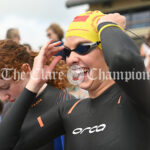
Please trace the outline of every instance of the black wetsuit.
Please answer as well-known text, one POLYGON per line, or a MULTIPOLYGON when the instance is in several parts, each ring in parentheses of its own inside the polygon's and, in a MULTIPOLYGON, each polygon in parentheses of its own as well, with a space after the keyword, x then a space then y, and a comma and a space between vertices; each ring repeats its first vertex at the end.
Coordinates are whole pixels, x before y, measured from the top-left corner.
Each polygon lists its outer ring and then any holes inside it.
MULTIPOLYGON (((39 96, 38 96, 33 100, 29 110, 28 111, 27 115, 26 115, 25 119, 21 128, 21 132, 20 134, 21 136, 25 134, 28 136, 28 135, 32 130, 34 127, 34 125, 32 124, 37 118, 38 117, 43 114, 50 109, 55 105, 56 105, 64 101, 66 101, 74 98, 73 96, 69 94, 65 91, 60 90, 48 84, 45 89, 41 92, 39 96)), ((62 138, 60 137, 55 141, 53 143, 53 140, 49 141, 49 143, 37 149, 40 150, 52 150, 56 147, 55 146, 54 144, 55 142, 60 145, 56 146, 62 147, 60 139, 62 138), (60 143, 58 142, 60 141, 60 143)), ((4 119, 6 114, 10 109, 13 105, 13 103, 7 103, 2 114, 2 118, 4 119)), ((30 142, 28 142, 28 146, 32 145, 32 141, 30 142)), ((62 148, 60 148, 60 150, 64 149, 62 148)))
MULTIPOLYGON (((35 120, 36 127, 26 137, 25 133, 19 140, 13 150, 29 150, 27 143, 32 141, 32 149, 34 149, 54 138, 62 134, 66 134, 65 145, 65 150, 150 150, 150 83, 148 80, 138 79, 133 79, 126 82, 125 78, 115 79, 116 83, 109 88, 102 94, 96 98, 93 99, 89 98, 77 102, 73 100, 55 106, 48 112, 40 116, 41 122, 35 120)), ((108 27, 103 30, 101 34, 102 47, 105 59, 111 72, 124 72, 131 71, 135 73, 139 71, 145 71, 144 64, 140 56, 137 48, 133 41, 122 31, 116 27, 108 27)), ((8 150, 8 144, 13 144, 18 137, 17 133, 20 131, 20 127, 30 105, 36 94, 24 89, 19 99, 15 103, 14 107, 5 118, 0 126, 0 144, 0 149, 3 150, 5 145, 5 150, 8 150), (23 102, 19 102, 21 98, 23 102), (11 127, 9 124, 10 121, 11 127)), ((98 29, 109 23, 106 22, 99 25, 98 29)))

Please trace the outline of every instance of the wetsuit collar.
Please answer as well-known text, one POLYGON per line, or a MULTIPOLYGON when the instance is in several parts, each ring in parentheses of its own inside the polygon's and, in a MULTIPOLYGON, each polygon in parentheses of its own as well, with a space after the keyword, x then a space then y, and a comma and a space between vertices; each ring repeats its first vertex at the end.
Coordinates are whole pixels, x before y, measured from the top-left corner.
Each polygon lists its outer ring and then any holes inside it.
POLYGON ((119 86, 115 83, 108 88, 101 94, 95 98, 91 98, 92 102, 93 101, 101 99, 110 92, 118 87, 119 86))

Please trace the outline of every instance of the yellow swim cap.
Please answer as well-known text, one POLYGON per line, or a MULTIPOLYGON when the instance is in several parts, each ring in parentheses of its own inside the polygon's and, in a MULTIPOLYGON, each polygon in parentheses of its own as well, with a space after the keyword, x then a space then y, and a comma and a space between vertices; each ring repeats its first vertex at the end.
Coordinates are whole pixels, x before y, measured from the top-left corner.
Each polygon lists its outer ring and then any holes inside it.
MULTIPOLYGON (((76 36, 84 38, 90 40, 91 42, 95 42, 100 40, 100 39, 98 35, 97 24, 99 20, 103 15, 104 17, 104 14, 102 12, 98 11, 88 11, 85 13, 81 14, 78 16, 76 16, 69 26, 66 32, 65 39, 68 37, 72 36, 76 36)), ((101 45, 100 43, 98 47, 101 49, 101 45)))

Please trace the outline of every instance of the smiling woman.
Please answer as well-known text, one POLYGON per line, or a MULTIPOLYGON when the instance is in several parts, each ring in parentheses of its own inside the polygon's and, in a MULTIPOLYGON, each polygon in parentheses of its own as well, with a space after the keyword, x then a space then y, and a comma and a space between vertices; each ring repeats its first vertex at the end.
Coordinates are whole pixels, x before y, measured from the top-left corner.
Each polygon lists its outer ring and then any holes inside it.
MULTIPOLYGON (((43 81, 41 77, 42 75, 41 71, 36 69, 37 67, 44 68, 45 73, 52 71, 57 63, 59 58, 53 60, 49 66, 46 65, 45 61, 58 51, 57 43, 50 42, 45 45, 34 61, 32 77, 39 77, 34 81, 31 77, 24 90, 12 109, 0 126, 0 132, 5 131, 5 134, 0 134, 0 148, 18 150, 28 150, 28 142, 32 141, 32 145, 30 148, 33 150, 59 135, 64 134, 66 135, 65 149, 68 150, 141 150, 150 150, 150 108, 149 110, 150 102, 150 80, 131 78, 127 83, 124 77, 115 79, 113 76, 109 80, 105 79, 99 79, 99 73, 97 70, 101 69, 104 73, 111 72, 135 72, 145 72, 144 64, 137 48, 133 41, 124 31, 126 23, 125 17, 117 13, 105 15, 98 11, 89 11, 75 17, 68 29, 66 35, 65 47, 68 47, 69 51, 74 50, 67 57, 66 61, 69 66, 79 65, 73 70, 78 73, 81 74, 78 68, 83 68, 83 79, 79 86, 84 89, 88 90, 90 98, 80 100, 76 101, 72 100, 56 106, 46 113, 38 117, 34 122, 37 126, 26 136, 21 137, 15 147, 6 145, 3 143, 11 143, 9 138, 15 140, 15 137, 19 137, 20 127, 31 103, 31 99, 33 99, 46 81, 43 81), (84 45, 87 43, 94 43, 98 41, 102 42, 91 51, 85 55, 81 55, 82 48, 77 50, 79 44, 84 45), (7 119, 12 116, 14 117, 10 125, 7 119), (20 125, 15 126, 16 122, 20 125), (19 103, 21 99, 22 103, 19 103), (77 51, 81 50, 80 53, 77 51)), ((61 51, 64 47, 59 47, 61 51)))

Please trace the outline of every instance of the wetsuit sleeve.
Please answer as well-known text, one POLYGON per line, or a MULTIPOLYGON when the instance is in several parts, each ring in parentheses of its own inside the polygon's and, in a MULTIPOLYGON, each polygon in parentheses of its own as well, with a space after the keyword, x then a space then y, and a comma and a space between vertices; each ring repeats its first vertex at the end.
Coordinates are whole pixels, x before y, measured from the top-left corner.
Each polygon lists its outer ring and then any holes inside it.
POLYGON ((25 130, 24 132, 17 143, 14 149, 12 150, 25 150, 30 149, 34 150, 46 144, 51 140, 63 134, 64 134, 64 130, 62 122, 62 119, 60 113, 60 105, 55 105, 48 111, 44 114, 40 116, 35 120, 34 120, 33 124, 32 131, 26 135, 26 134, 25 130), (31 144, 28 144, 29 143, 31 144))
POLYGON ((62 118, 63 114, 66 114, 66 110, 68 110, 69 106, 75 103, 76 101, 76 99, 66 91, 59 91, 58 97, 56 100, 57 105, 54 106, 48 111, 37 118, 38 119, 33 120, 32 126, 29 128, 31 128, 31 132, 26 132, 24 131, 17 143, 15 148, 12 150, 24 150, 31 149, 33 150, 38 148, 46 144, 51 140, 65 133, 65 132, 62 120, 63 120, 62 118))
POLYGON ((31 92, 26 89, 24 89, 24 90, 17 100, 16 99, 15 105, 12 106, 12 107, 6 115, 3 120, 0 124, 0 150, 12 150, 19 137, 19 134, 21 126, 24 120, 26 114, 32 102, 32 99, 34 99, 36 95, 36 94, 31 92))
MULTIPOLYGON (((108 66, 111 73, 111 75, 116 82, 126 93, 129 96, 133 99, 133 103, 137 104, 142 109, 140 110, 150 116, 150 93, 149 91, 150 87, 150 83, 146 75, 144 63, 140 55, 139 51, 137 47, 131 38, 123 31, 120 28, 112 26, 105 28, 104 28, 100 34, 100 37, 102 45, 102 49, 104 56, 106 62, 108 66), (116 73, 120 73, 118 78, 115 77, 116 73), (121 73, 122 71, 123 75, 121 73), (114 74, 112 73, 115 72, 114 74)), ((110 22, 107 22, 99 24, 98 28, 99 32, 101 28, 108 24, 110 24, 110 22)))

